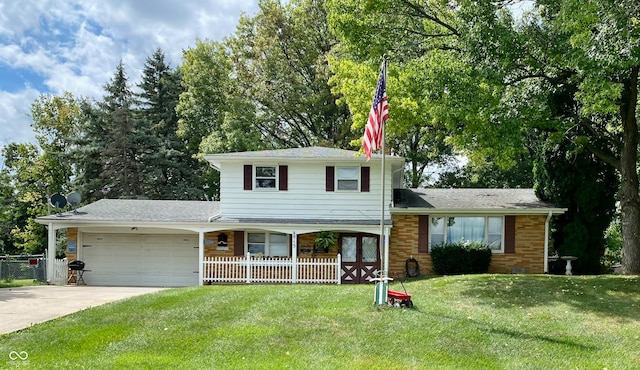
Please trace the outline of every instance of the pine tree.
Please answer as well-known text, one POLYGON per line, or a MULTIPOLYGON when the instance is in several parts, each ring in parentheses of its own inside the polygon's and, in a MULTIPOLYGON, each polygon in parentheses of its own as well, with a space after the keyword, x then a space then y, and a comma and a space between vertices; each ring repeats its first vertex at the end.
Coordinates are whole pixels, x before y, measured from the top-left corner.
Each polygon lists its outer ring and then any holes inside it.
POLYGON ((107 137, 103 138, 105 145, 101 157, 102 170, 100 177, 103 183, 103 194, 109 198, 135 198, 142 195, 138 162, 139 152, 143 152, 145 148, 140 146, 141 142, 136 136, 137 134, 135 118, 132 110, 133 104, 133 94, 129 87, 123 63, 120 62, 112 79, 104 87, 107 94, 98 105, 100 109, 98 120, 103 127, 107 137))
POLYGON ((191 154, 187 152, 187 145, 177 136, 178 120, 175 109, 181 92, 180 79, 178 72, 171 69, 169 65, 165 63, 165 55, 161 49, 157 49, 146 61, 141 81, 137 86, 142 90, 137 96, 140 105, 138 116, 140 147, 144 147, 144 151, 140 153, 140 171, 143 176, 141 180, 143 185, 145 194, 151 199, 202 199, 204 193, 198 175, 203 164, 194 159, 191 154))

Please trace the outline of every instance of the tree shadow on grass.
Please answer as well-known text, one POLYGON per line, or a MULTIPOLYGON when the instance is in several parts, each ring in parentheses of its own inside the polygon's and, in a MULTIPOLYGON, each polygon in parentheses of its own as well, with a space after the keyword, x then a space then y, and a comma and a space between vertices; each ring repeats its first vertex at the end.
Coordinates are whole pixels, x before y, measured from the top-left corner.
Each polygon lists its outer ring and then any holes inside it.
POLYGON ((461 290, 460 294, 474 299, 481 304, 502 308, 548 306, 563 304, 582 311, 609 317, 636 320, 640 306, 640 276, 615 276, 611 275, 591 276, 526 275, 484 275, 479 277, 474 277, 470 280, 469 287, 461 290))

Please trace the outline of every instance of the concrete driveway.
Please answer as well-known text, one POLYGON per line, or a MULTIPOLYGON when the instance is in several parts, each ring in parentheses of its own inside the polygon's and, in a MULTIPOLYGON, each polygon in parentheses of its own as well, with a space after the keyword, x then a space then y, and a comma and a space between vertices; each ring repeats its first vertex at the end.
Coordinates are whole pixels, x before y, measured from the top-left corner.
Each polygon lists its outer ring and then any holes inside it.
POLYGON ((87 286, 55 286, 36 286, 0 289, 0 334, 10 333, 43 322, 91 307, 139 295, 155 292, 166 288, 144 287, 109 287, 87 286))

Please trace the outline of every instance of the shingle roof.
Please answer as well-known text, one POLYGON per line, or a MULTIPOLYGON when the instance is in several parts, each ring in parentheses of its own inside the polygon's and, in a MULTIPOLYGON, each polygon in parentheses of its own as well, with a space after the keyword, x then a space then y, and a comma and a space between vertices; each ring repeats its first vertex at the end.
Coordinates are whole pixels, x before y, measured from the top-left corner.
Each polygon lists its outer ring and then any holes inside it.
POLYGON ((532 210, 557 209, 559 208, 550 203, 542 201, 535 195, 534 189, 477 189, 473 188, 457 189, 452 189, 430 188, 428 189, 404 189, 397 191, 395 196, 396 200, 396 207, 409 208, 430 208, 436 210, 457 210, 455 209, 466 210, 506 209, 521 210, 532 210))
MULTIPOLYGON (((219 222, 226 223, 276 223, 283 224, 290 223, 297 224, 334 223, 323 219, 274 219, 270 218, 232 219, 220 216, 219 202, 213 201, 146 200, 103 199, 79 208, 76 212, 68 211, 56 216, 56 214, 40 217, 36 220, 44 224, 49 221, 64 222, 102 222, 195 223, 219 222)), ((395 212, 408 213, 423 211, 431 212, 444 211, 486 212, 492 210, 534 211, 545 212, 551 210, 556 214, 563 211, 552 204, 539 200, 532 189, 400 189, 395 192, 395 212)), ((378 222, 369 220, 341 220, 334 222, 344 224, 366 224, 378 222)))
POLYGON ((125 222, 129 221, 148 222, 207 222, 210 217, 219 213, 219 202, 207 201, 150 200, 102 199, 77 209, 77 214, 71 211, 58 215, 51 215, 37 218, 41 220, 51 220, 88 221, 125 222))

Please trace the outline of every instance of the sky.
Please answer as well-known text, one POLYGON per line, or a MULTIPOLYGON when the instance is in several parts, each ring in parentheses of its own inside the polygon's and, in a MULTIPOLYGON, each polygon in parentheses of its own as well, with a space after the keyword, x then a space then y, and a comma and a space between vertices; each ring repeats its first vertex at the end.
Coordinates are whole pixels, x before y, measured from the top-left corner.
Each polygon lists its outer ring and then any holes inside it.
POLYGON ((67 90, 77 97, 100 100, 105 93, 103 87, 113 77, 118 63, 122 61, 132 87, 138 83, 144 63, 158 47, 162 49, 170 66, 175 67, 181 64, 182 52, 195 46, 196 40, 221 40, 234 33, 239 16, 243 13, 254 16, 258 7, 258 0, 31 0, 0 0, 0 148, 10 143, 35 142, 35 135, 31 128, 30 110, 33 102, 43 94, 60 95, 67 90))

